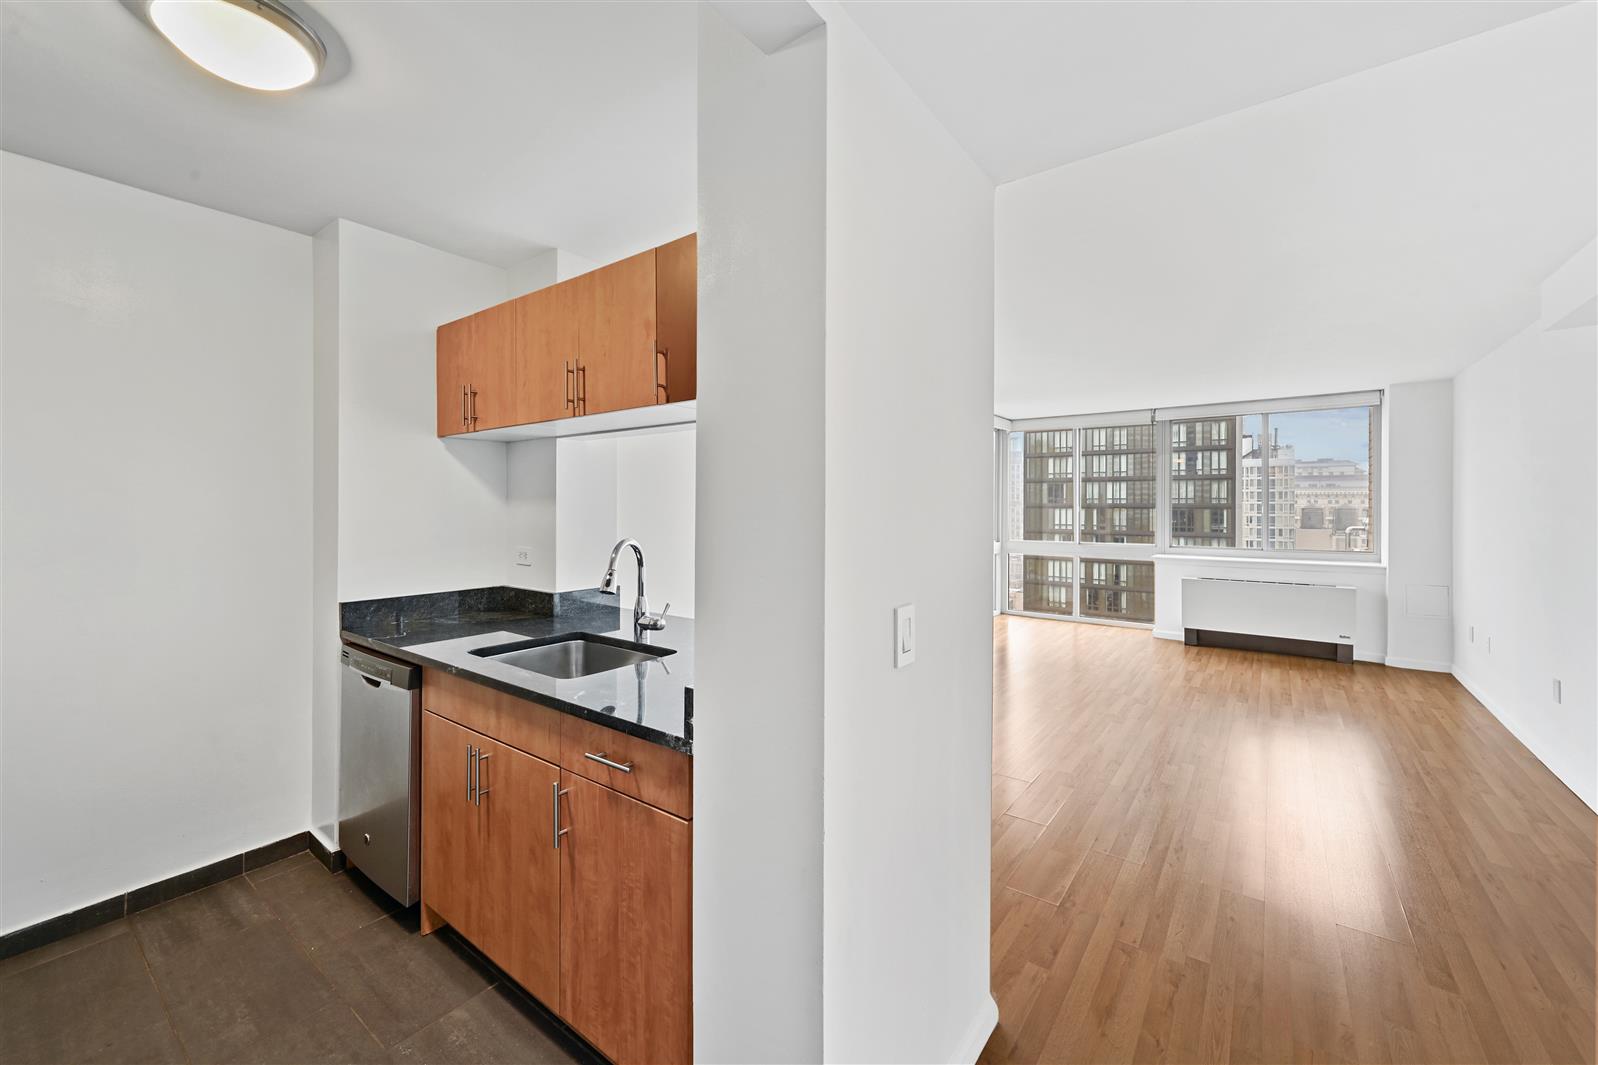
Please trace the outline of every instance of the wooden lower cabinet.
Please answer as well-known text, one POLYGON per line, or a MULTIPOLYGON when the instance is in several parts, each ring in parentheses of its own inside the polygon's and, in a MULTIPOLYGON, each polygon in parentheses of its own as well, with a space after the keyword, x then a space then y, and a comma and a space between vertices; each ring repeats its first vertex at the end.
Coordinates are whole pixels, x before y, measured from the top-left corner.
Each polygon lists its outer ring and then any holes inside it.
POLYGON ((560 927, 561 877, 552 824, 560 775, 557 767, 428 712, 423 715, 423 812, 422 899, 426 932, 437 926, 426 911, 454 927, 532 994, 548 1004, 558 1001, 560 990, 560 927), (473 747, 479 752, 474 792, 468 753, 473 747))
MULTIPOLYGON (((425 934, 447 922, 616 1064, 689 1062, 692 1056, 691 822, 578 773, 569 771, 426 709, 422 729, 422 928, 425 934), (469 774, 470 751, 479 751, 475 782, 469 774)), ((483 687, 477 707, 469 684, 462 684, 441 706, 467 721, 495 721, 490 705, 500 694, 483 687)), ((685 760, 681 768, 630 757, 640 775, 660 775, 663 783, 691 779, 691 762, 660 747, 657 754, 685 760)), ((576 750, 595 738, 562 714, 562 745, 576 750), (567 720, 574 724, 572 737, 563 734, 567 720)), ((442 698, 431 674, 424 676, 424 700, 442 698)), ((543 731, 522 729, 516 735, 542 740, 543 731)))
POLYGON ((563 826, 569 829, 561 847, 561 1016, 615 1062, 688 1062, 692 1059, 691 999, 691 824, 577 775, 563 771, 563 826))
POLYGON ((422 892, 424 931, 428 931, 428 910, 469 939, 476 941, 482 932, 477 913, 478 894, 474 882, 481 849, 478 812, 470 797, 470 751, 480 737, 468 730, 429 712, 422 715, 422 892))

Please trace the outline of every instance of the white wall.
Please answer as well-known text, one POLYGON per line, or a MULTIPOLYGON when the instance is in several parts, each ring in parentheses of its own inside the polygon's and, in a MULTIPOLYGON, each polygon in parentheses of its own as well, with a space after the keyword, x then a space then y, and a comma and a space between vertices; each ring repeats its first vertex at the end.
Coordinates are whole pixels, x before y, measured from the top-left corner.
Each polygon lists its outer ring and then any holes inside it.
MULTIPOLYGON (((647 565, 647 592, 651 608, 658 612, 670 603, 672 616, 695 617, 695 488, 696 430, 686 429, 617 438, 617 473, 616 538, 632 536, 644 546, 647 565)), ((618 565, 620 607, 630 609, 635 597, 636 579, 631 551, 627 551, 625 566, 618 565)), ((590 579, 596 582, 603 571, 603 557, 598 570, 590 579)))
POLYGON ((700 5, 698 106, 699 240, 697 583, 694 806, 694 1059, 707 1062, 815 1062, 822 1055, 822 636, 825 314, 825 38, 820 31, 767 58, 707 5, 700 5))
POLYGON ((824 1057, 839 1062, 974 1060, 998 1019, 989 987, 989 902, 992 662, 990 513, 971 501, 991 498, 994 187, 837 4, 817 5, 827 24, 827 288, 826 425, 824 1057), (919 628, 917 662, 903 671, 893 669, 893 608, 914 602, 919 628))
POLYGON ((1001 186, 998 192, 997 412, 1012 418, 1335 392, 1451 376, 1536 316, 1538 286, 1598 221, 1592 130, 1598 125, 1594 37, 1598 30, 1598 4, 1571 5, 1272 101, 1001 186))
POLYGON ((3 214, 4 483, 3 732, 0 930, 15 929, 303 830, 309 820, 312 491, 311 239, 17 156, 0 155, 3 214))
MULTIPOLYGON (((1598 343, 1593 326, 1547 330, 1548 320, 1530 326, 1459 375, 1454 382, 1453 578, 1456 594, 1453 624, 1454 674, 1586 804, 1598 809, 1598 560, 1591 531, 1598 526, 1598 439, 1593 412, 1598 393, 1598 343), (1553 679, 1563 681, 1562 703, 1553 701, 1553 679)), ((1567 313, 1567 306, 1550 304, 1549 313, 1567 313)))
POLYGON ((555 592, 597 587, 603 577, 610 547, 616 542, 618 453, 614 440, 604 437, 558 440, 556 447, 556 575, 555 592))
POLYGON ((344 220, 334 223, 338 231, 339 369, 339 599, 344 601, 503 584, 508 547, 505 528, 506 444, 486 441, 441 440, 436 437, 436 326, 506 299, 507 274, 502 270, 344 220))
POLYGON ((1452 594, 1453 456, 1453 387, 1451 379, 1393 385, 1386 390, 1383 403, 1384 435, 1380 530, 1387 569, 1387 626, 1385 661, 1390 666, 1447 672, 1453 664, 1453 641, 1450 608, 1452 594))

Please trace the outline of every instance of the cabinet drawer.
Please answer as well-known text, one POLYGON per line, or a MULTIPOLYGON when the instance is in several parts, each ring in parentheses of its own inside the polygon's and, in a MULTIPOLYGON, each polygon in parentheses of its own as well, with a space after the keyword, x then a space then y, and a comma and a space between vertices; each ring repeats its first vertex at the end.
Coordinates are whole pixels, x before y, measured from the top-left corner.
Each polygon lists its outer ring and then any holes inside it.
POLYGON ((692 817, 692 758, 687 755, 572 716, 564 716, 561 722, 560 767, 685 819, 692 817), (599 760, 630 766, 630 771, 610 767, 599 760))
POLYGON ((430 712, 551 763, 558 763, 561 757, 560 729, 563 715, 554 710, 436 669, 426 669, 423 675, 423 707, 430 712))

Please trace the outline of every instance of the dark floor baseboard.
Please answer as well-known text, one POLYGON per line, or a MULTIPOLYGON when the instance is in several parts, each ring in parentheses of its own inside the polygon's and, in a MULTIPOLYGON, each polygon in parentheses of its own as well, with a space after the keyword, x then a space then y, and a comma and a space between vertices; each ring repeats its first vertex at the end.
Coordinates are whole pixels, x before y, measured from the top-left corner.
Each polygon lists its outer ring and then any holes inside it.
POLYGON ((1184 632, 1184 642, 1189 646, 1196 646, 1247 650, 1325 659, 1344 663, 1352 662, 1352 644, 1316 641, 1188 628, 1184 632))
MULTIPOLYGON (((0 959, 5 959, 111 922, 239 875, 308 849, 318 850, 314 836, 307 831, 291 836, 162 880, 0 936, 0 959)), ((331 859, 318 854, 325 866, 331 859)), ((342 869, 342 852, 336 853, 342 869)))
POLYGON ((345 869, 346 865, 345 856, 343 850, 329 850, 321 841, 313 831, 308 836, 310 852, 332 873, 337 873, 345 869))

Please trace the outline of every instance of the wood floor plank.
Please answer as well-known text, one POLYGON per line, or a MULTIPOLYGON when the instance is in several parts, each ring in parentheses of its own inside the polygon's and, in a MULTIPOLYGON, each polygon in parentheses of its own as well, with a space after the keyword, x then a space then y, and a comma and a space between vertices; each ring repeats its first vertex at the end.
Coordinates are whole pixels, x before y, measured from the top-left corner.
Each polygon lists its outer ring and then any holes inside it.
POLYGON ((1133 630, 1002 616, 995 620, 993 978, 1001 1019, 980 1060, 987 1062, 1595 1062, 1598 819, 1449 676, 1184 645, 1133 630))

